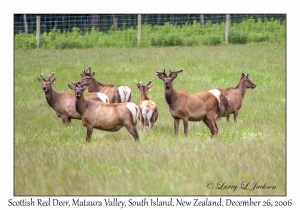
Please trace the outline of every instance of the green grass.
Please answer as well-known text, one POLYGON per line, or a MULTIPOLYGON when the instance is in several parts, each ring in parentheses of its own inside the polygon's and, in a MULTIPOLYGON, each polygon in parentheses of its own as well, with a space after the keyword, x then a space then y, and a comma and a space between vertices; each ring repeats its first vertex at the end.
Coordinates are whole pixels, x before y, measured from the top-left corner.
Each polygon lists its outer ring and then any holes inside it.
POLYGON ((286 195, 286 50, 285 45, 278 44, 244 45, 150 48, 101 48, 58 50, 37 50, 15 51, 14 58, 14 195, 20 195, 286 195), (58 91, 71 91, 66 85, 71 82, 80 80, 80 74, 89 64, 96 73, 96 78, 103 83, 122 84, 129 86, 132 91, 134 103, 139 104, 139 92, 134 82, 153 80, 154 85, 149 95, 158 106, 159 117, 153 129, 143 133, 138 125, 140 140, 137 144, 125 128, 113 133, 94 129, 90 144, 85 142, 86 129, 79 120, 73 120, 71 125, 65 127, 46 101, 40 84, 36 79, 42 72, 46 77, 55 71, 56 82, 52 87, 58 91), (242 73, 250 73, 250 79, 257 85, 256 89, 247 90, 239 116, 237 125, 233 123, 233 116, 228 124, 223 117, 218 123, 219 130, 218 139, 211 139, 209 130, 203 122, 190 122, 188 137, 183 136, 183 126, 180 120, 179 136, 174 135, 173 121, 164 98, 163 82, 155 76, 155 70, 164 70, 184 68, 173 83, 174 89, 193 93, 207 91, 214 88, 235 87, 242 73), (239 188, 243 181, 250 182, 249 187, 258 180, 261 185, 277 186, 275 189, 261 189, 247 190, 239 188), (234 192, 230 189, 221 190, 216 188, 219 181, 238 186, 234 192), (213 189, 206 189, 209 181, 215 182, 213 189))

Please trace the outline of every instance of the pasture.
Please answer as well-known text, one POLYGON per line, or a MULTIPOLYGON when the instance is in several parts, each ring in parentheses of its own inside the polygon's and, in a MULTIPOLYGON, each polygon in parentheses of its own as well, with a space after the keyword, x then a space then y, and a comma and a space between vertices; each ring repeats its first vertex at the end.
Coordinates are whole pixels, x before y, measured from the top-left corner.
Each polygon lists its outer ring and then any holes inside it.
POLYGON ((252 45, 235 45, 188 47, 142 48, 105 48, 54 50, 39 50, 15 51, 14 56, 14 195, 190 195, 286 195, 286 46, 282 44, 254 44, 252 45), (81 79, 80 74, 87 66, 91 66, 97 80, 105 84, 126 85, 132 89, 132 102, 139 104, 139 90, 134 83, 152 81, 153 86, 148 96, 157 104, 159 115, 153 129, 142 132, 139 121, 137 127, 140 139, 139 143, 135 142, 130 134, 123 128, 117 132, 107 132, 94 129, 90 144, 85 142, 86 128, 82 126, 81 121, 73 119, 70 125, 65 126, 45 100, 45 95, 37 79, 42 72, 46 78, 55 71, 56 83, 52 84, 54 89, 61 92, 72 92, 66 85, 81 79), (217 122, 219 131, 217 139, 211 139, 209 130, 203 122, 189 122, 189 132, 186 138, 183 133, 183 124, 180 120, 178 136, 174 135, 173 119, 170 114, 165 100, 163 83, 155 74, 156 70, 162 71, 165 67, 167 73, 171 70, 184 69, 173 83, 173 89, 194 93, 207 91, 214 88, 222 88, 235 87, 242 73, 248 73, 252 81, 258 86, 254 89, 247 89, 236 125, 232 115, 228 124, 224 118, 217 122))

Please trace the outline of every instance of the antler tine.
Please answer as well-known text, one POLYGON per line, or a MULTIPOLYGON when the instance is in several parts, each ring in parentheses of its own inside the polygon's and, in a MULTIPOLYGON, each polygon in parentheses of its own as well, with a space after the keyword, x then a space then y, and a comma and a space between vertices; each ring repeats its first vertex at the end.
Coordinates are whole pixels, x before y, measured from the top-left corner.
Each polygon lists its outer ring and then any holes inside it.
POLYGON ((178 69, 180 70, 168 70, 170 71, 170 75, 171 74, 179 73, 183 71, 183 69, 178 69))
POLYGON ((51 72, 53 73, 49 76, 48 80, 50 80, 53 76, 55 73, 56 72, 51 72))
POLYGON ((159 74, 165 74, 165 69, 162 71, 156 71, 156 76, 159 74))
MULTIPOLYGON (((83 86, 86 86, 86 82, 82 82, 81 85, 81 86, 84 90, 85 87, 83 86)), ((80 84, 80 81, 79 82, 80 84)))
POLYGON ((45 81, 46 80, 43 75, 43 74, 44 73, 40 74, 40 77, 45 81))
POLYGON ((87 68, 90 74, 91 74, 91 66, 88 66, 87 68))
POLYGON ((150 79, 146 85, 147 86, 151 84, 152 83, 152 79, 151 81, 150 79))

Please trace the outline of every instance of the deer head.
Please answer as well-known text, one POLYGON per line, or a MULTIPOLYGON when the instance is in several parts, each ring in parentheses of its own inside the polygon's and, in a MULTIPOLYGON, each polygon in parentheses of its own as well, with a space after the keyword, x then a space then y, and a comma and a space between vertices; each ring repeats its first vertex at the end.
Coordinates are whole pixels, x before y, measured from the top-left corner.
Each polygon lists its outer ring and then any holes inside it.
POLYGON ((242 75, 241 80, 246 87, 246 88, 250 88, 254 89, 256 86, 257 85, 253 83, 249 78, 249 76, 251 75, 242 73, 242 75))
POLYGON ((151 86, 150 84, 152 83, 152 80, 149 80, 147 84, 145 85, 142 84, 142 82, 136 83, 136 84, 138 88, 138 89, 142 90, 140 89, 147 90, 152 89, 150 88, 154 85, 151 86))
POLYGON ((51 82, 51 79, 55 73, 53 71, 52 74, 47 78, 49 79, 44 79, 46 78, 42 75, 44 74, 40 74, 40 77, 42 78, 37 78, 40 83, 42 84, 42 88, 45 93, 49 92, 52 88, 52 84, 55 83, 56 79, 55 77, 51 82))
POLYGON ((92 74, 91 70, 91 66, 88 66, 87 69, 86 69, 82 71, 83 73, 84 74, 80 74, 82 78, 81 82, 86 82, 87 86, 94 77, 95 73, 94 71, 92 74))
POLYGON ((170 71, 169 76, 166 75, 165 70, 164 68, 164 71, 156 71, 156 76, 157 76, 162 80, 164 81, 164 85, 166 89, 170 89, 168 88, 172 87, 172 82, 177 76, 177 74, 183 71, 183 69, 175 70, 168 70, 170 71))
POLYGON ((68 86, 69 88, 74 90, 75 92, 75 94, 76 98, 80 98, 82 93, 84 92, 86 88, 85 83, 83 83, 80 81, 79 81, 76 83, 72 81, 71 82, 73 85, 68 84, 68 86))

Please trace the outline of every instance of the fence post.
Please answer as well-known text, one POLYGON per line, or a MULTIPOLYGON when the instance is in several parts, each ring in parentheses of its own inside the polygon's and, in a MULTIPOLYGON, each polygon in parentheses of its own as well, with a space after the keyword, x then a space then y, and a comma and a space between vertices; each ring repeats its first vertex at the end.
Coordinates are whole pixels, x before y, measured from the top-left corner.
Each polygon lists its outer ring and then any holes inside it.
POLYGON ((138 14, 138 31, 137 38, 137 42, 140 43, 141 37, 141 14, 138 14))
POLYGON ((117 21, 117 20, 114 14, 112 16, 113 20, 114 30, 117 31, 118 30, 117 21))
POLYGON ((40 16, 37 16, 36 23, 36 47, 39 47, 40 41, 40 16))
POLYGON ((230 19, 230 15, 228 14, 226 14, 226 22, 225 37, 225 42, 228 42, 229 30, 230 19))
POLYGON ((204 14, 200 14, 200 24, 202 28, 204 25, 204 14))
POLYGON ((25 13, 23 17, 24 17, 24 30, 27 35, 28 33, 28 25, 26 15, 25 13))

